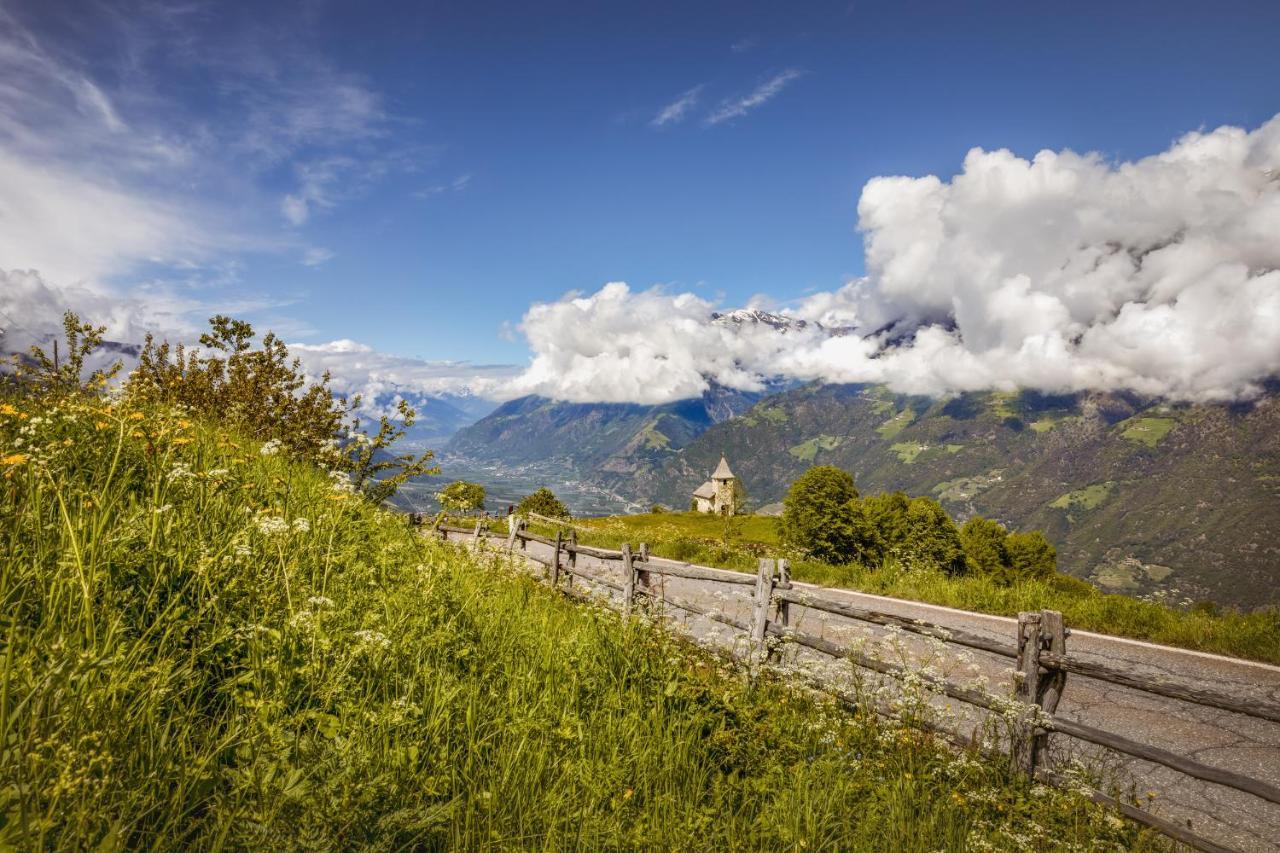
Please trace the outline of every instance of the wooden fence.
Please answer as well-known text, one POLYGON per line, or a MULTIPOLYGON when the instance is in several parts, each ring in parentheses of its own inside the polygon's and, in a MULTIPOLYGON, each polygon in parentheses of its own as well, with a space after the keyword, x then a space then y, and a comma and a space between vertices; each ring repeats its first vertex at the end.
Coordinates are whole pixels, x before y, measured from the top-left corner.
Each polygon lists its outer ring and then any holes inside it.
MULTIPOLYGON (((1280 787, 1054 714, 1071 673, 1148 693, 1280 724, 1280 706, 1262 698, 1245 701, 1222 692, 1161 681, 1137 671, 1074 657, 1067 650, 1068 631, 1059 612, 1020 612, 1014 637, 1005 643, 967 632, 855 606, 793 587, 787 560, 761 559, 755 575, 695 565, 650 555, 645 544, 614 550, 578 544, 575 530, 549 537, 531 533, 521 519, 509 516, 504 546, 546 566, 545 576, 554 588, 565 590, 562 579, 575 577, 620 594, 623 612, 630 612, 641 598, 654 596, 652 578, 665 576, 752 588, 750 622, 698 603, 662 595, 663 603, 740 630, 750 638, 751 654, 761 661, 769 657, 770 638, 789 642, 896 679, 906 678, 909 668, 794 628, 790 609, 798 606, 935 639, 1010 659, 1016 670, 1014 733, 1010 740, 1011 757, 1018 768, 1032 778, 1054 785, 1063 781, 1042 764, 1046 737, 1055 732, 1175 770, 1196 779, 1229 787, 1280 805, 1280 787), (578 554, 619 565, 622 582, 577 567, 578 554), (530 541, 552 548, 549 559, 527 551, 530 541)), ((1092 799, 1117 808, 1128 817, 1201 851, 1230 850, 1194 833, 1183 826, 1096 791, 1092 799)), ((988 693, 922 673, 911 673, 941 695, 997 713, 1009 713, 1011 703, 988 693)), ((490 537, 482 520, 472 530, 440 524, 433 528, 441 538, 469 539, 476 547, 490 537)), ((943 732, 955 741, 964 742, 955 732, 943 732)))

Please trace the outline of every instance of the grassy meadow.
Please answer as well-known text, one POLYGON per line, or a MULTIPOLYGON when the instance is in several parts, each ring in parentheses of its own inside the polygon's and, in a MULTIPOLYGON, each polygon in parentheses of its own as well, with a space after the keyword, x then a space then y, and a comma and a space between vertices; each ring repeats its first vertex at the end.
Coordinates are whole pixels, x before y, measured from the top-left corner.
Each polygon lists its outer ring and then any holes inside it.
POLYGON ((0 847, 7 849, 755 849, 1164 849, 1164 845, 1073 792, 1030 787, 1001 766, 943 748, 924 734, 846 712, 765 677, 748 678, 735 666, 639 620, 570 601, 494 557, 474 557, 417 536, 401 519, 357 497, 343 478, 169 410, 87 399, 0 398, 0 589, 4 664, 0 695, 0 847))
MULTIPOLYGON (((919 568, 908 571, 891 561, 879 566, 831 565, 812 560, 792 559, 792 575, 799 580, 981 612, 1012 616, 1023 610, 1058 609, 1072 627, 1280 664, 1280 612, 1208 612, 1198 609, 1182 610, 1122 595, 1105 593, 1081 580, 1060 574, 1046 580, 1025 579, 1008 586, 982 576, 949 576, 943 572, 919 568)), ((655 555, 707 565, 753 571, 760 556, 784 556, 773 516, 745 515, 729 519, 693 512, 664 512, 578 519, 580 542, 607 547, 646 542, 655 555)), ((543 533, 555 529, 542 524, 543 533)))

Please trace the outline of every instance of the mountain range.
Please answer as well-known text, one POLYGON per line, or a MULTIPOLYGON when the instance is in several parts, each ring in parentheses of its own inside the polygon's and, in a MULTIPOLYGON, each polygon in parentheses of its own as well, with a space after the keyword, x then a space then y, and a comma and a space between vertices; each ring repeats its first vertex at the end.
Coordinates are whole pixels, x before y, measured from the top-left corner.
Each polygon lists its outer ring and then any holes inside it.
POLYGON ((1257 401, 1232 405, 1174 404, 1123 393, 1048 394, 991 392, 971 393, 940 400, 892 394, 881 386, 814 384, 757 395, 714 388, 700 399, 657 406, 563 403, 537 398, 514 399, 454 436, 447 453, 492 464, 526 465, 538 459, 552 464, 551 469, 639 503, 659 502, 682 510, 723 453, 744 483, 754 507, 766 508, 782 499, 790 482, 812 464, 832 464, 853 472, 863 493, 897 490, 936 497, 958 520, 979 513, 1019 529, 1043 528, 1058 548, 1061 569, 1111 590, 1176 599, 1207 599, 1244 607, 1280 603, 1280 551, 1273 534, 1280 529, 1280 388, 1272 387, 1257 401))

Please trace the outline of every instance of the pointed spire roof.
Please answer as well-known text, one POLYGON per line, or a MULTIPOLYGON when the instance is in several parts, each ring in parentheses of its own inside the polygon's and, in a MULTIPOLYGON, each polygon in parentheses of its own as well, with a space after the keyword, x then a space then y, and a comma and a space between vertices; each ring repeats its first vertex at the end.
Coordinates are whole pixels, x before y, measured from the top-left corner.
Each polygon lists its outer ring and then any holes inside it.
POLYGON ((711 480, 724 480, 735 479, 735 476, 730 469, 726 459, 722 454, 719 464, 711 476, 711 480))

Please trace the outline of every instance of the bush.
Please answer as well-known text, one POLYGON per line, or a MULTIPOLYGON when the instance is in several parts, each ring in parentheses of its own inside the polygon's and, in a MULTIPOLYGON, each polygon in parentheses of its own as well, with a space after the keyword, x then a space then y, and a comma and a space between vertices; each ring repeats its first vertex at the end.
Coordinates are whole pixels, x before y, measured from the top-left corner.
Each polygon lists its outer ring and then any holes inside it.
POLYGON ((660 503, 654 503, 650 508, 650 514, 660 514, 665 513, 669 511, 666 506, 660 503))
POLYGON ((829 563, 849 561, 865 541, 865 532, 853 505, 859 495, 852 474, 831 466, 813 466, 792 484, 784 500, 784 510, 779 522, 779 534, 783 544, 793 549, 806 552, 815 559, 829 563))
POLYGON ((570 513, 567 507, 546 487, 542 487, 520 501, 516 509, 517 514, 523 515, 536 514, 552 518, 565 519, 570 518, 570 513))
POLYGON ((486 496, 484 485, 463 481, 455 481, 444 488, 437 495, 438 500, 445 509, 465 512, 483 508, 486 496))
MULTIPOLYGON (((210 319, 210 331, 199 338, 206 354, 164 341, 159 343, 148 333, 136 368, 129 376, 124 390, 135 404, 180 407, 194 416, 212 419, 256 440, 274 442, 294 456, 348 473, 356 489, 377 504, 389 498, 408 479, 439 472, 430 462, 434 453, 395 455, 387 450, 416 422, 416 412, 402 399, 396 403, 399 425, 386 415, 379 416, 377 431, 371 436, 363 429, 356 413, 361 401, 359 397, 348 400, 333 394, 327 371, 318 382, 309 383, 297 358, 290 359, 285 343, 269 332, 255 350, 253 327, 246 322, 219 315, 210 319)), ((68 340, 74 316, 68 313, 68 340)))

